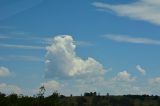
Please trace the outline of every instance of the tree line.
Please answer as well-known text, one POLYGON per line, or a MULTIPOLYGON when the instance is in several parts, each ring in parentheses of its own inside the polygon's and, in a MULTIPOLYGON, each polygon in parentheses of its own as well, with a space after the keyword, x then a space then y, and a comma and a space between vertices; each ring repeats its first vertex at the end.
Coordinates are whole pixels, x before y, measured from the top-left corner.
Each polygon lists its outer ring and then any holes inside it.
POLYGON ((108 93, 105 95, 100 95, 100 93, 94 92, 85 92, 83 95, 79 96, 75 96, 69 95, 71 96, 66 96, 62 95, 56 91, 54 92, 50 95, 46 97, 44 96, 45 90, 44 86, 41 86, 38 94, 34 96, 25 96, 21 94, 20 95, 13 93, 9 95, 7 95, 4 93, 0 93, 0 106, 160 106, 160 97, 156 95, 125 95, 117 96, 109 95, 109 93, 108 93))

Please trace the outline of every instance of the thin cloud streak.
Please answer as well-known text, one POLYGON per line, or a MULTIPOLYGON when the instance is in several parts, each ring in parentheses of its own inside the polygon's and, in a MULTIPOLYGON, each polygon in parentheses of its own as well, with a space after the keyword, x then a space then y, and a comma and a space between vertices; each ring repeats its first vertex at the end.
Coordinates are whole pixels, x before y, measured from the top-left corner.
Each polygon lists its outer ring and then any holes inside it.
POLYGON ((137 65, 136 68, 142 75, 146 75, 146 70, 139 65, 137 65))
POLYGON ((148 38, 138 37, 134 37, 123 35, 116 35, 113 34, 109 35, 105 35, 104 37, 107 39, 112 40, 116 42, 124 42, 128 43, 141 44, 157 45, 160 45, 160 40, 156 40, 148 38))
POLYGON ((93 43, 86 41, 75 41, 75 44, 78 46, 82 46, 89 47, 95 45, 93 43))
POLYGON ((34 0, 34 2, 32 1, 31 3, 30 0, 26 0, 26 1, 21 2, 23 1, 17 1, 16 5, 15 3, 7 5, 6 7, 5 5, 2 7, 0 7, 0 10, 7 10, 5 9, 9 10, 5 12, 1 11, 0 12, 1 16, 0 19, 1 21, 13 16, 14 16, 28 10, 33 8, 34 7, 35 7, 43 2, 45 0, 34 0), (12 7, 14 8, 7 8, 8 6, 12 7))
MULTIPOLYGON (((30 37, 26 36, 20 37, 14 37, 2 35, 0 35, 0 39, 8 39, 17 40, 32 41, 35 43, 43 45, 48 45, 52 43, 53 39, 54 38, 48 37, 30 37)), ((78 46, 85 47, 89 47, 95 45, 91 42, 87 41, 75 41, 74 43, 78 46)))
POLYGON ((7 26, 0 26, 0 29, 11 29, 13 27, 7 26))
POLYGON ((11 44, 0 44, 0 47, 6 48, 10 48, 23 49, 31 49, 40 50, 44 50, 45 48, 46 47, 38 46, 27 45, 23 45, 11 44))
POLYGON ((9 39, 11 37, 5 36, 0 34, 0 39, 9 39))
POLYGON ((23 56, 9 55, 11 56, 6 56, 0 57, 0 61, 28 61, 39 62, 43 62, 44 60, 45 59, 35 56, 23 56))

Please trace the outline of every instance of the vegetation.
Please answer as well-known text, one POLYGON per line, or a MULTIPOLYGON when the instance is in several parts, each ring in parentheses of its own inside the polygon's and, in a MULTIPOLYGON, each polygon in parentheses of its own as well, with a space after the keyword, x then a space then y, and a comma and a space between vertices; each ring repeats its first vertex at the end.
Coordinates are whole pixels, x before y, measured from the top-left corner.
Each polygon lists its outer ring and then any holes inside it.
POLYGON ((14 94, 7 95, 3 93, 0 93, 0 106, 160 106, 160 98, 159 96, 139 95, 132 95, 114 96, 110 96, 107 92, 107 95, 97 95, 97 93, 96 92, 84 93, 84 96, 72 96, 67 97, 63 95, 60 95, 57 91, 53 92, 53 94, 47 97, 44 97, 45 88, 43 86, 40 88, 40 92, 37 94, 38 95, 33 97, 20 95, 14 94))

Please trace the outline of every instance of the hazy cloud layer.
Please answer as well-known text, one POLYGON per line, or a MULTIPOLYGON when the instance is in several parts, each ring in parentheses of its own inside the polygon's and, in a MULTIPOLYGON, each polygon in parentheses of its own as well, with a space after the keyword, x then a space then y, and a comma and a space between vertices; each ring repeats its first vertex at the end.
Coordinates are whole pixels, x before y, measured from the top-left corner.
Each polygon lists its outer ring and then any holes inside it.
POLYGON ((19 94, 22 93, 22 89, 15 85, 12 85, 4 83, 0 83, 0 91, 3 93, 12 94, 10 93, 15 93, 19 94))
POLYGON ((139 0, 133 3, 127 4, 120 4, 114 5, 106 3, 98 2, 94 2, 93 5, 99 9, 108 10, 110 10, 116 13, 117 15, 122 16, 126 16, 132 19, 139 20, 147 21, 148 22, 158 25, 160 25, 160 1, 158 0, 139 0))
POLYGON ((156 77, 154 78, 153 78, 149 80, 150 84, 158 86, 160 85, 160 77, 156 77))

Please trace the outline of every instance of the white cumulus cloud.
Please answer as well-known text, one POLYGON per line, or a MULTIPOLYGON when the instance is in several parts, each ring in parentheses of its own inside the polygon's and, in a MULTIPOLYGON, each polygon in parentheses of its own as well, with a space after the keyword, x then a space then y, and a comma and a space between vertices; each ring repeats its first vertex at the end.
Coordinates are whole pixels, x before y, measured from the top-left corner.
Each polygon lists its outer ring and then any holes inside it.
POLYGON ((0 77, 6 77, 11 75, 11 73, 9 69, 5 67, 1 66, 0 67, 0 77))
POLYGON ((120 16, 126 16, 132 19, 139 20, 147 21, 148 22, 158 25, 160 25, 160 0, 138 0, 138 1, 128 4, 120 4, 114 5, 106 3, 98 2, 94 2, 93 5, 98 8, 100 9, 107 10, 111 10, 116 13, 120 16))
POLYGON ((118 81, 131 82, 136 80, 136 77, 132 77, 127 71, 121 71, 123 72, 119 72, 116 77, 113 78, 114 81, 118 81))
POLYGON ((50 90, 54 90, 52 91, 57 90, 60 88, 60 85, 61 87, 60 83, 54 80, 49 80, 51 81, 48 81, 44 83, 40 84, 42 85, 46 88, 44 89, 50 90))
POLYGON ((54 37, 53 41, 51 45, 46 47, 47 52, 46 57, 46 64, 47 68, 46 73, 46 77, 59 78, 69 78, 86 76, 87 77, 91 76, 95 76, 104 74, 104 70, 105 71, 102 64, 101 64, 93 58, 89 57, 85 60, 78 56, 77 55, 75 51, 76 47, 76 44, 75 44, 73 39, 72 36, 66 35, 62 35, 64 36, 58 36, 54 37))

